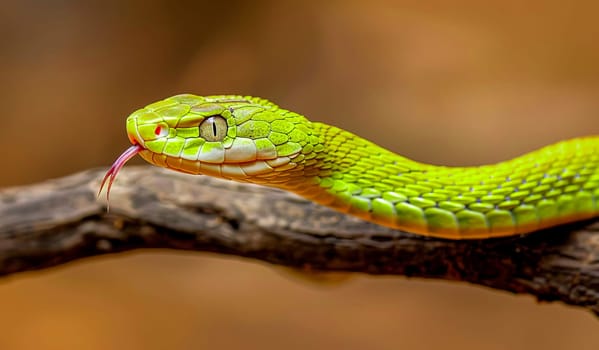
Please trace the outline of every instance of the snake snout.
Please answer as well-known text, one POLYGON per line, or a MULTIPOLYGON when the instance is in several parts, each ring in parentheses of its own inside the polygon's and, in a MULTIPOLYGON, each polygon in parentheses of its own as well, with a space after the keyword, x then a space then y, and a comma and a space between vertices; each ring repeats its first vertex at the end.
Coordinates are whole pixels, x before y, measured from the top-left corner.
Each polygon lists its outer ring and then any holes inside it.
POLYGON ((133 145, 143 145, 143 143, 140 137, 139 136, 137 129, 137 125, 135 118, 129 117, 126 122, 126 126, 127 136, 130 141, 133 145))

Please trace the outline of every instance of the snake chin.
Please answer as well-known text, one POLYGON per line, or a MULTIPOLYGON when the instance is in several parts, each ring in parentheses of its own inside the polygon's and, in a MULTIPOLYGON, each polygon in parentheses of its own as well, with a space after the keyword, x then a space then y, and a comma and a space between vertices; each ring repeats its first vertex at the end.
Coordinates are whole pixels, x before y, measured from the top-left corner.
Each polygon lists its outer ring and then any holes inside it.
POLYGON ((287 178, 282 172, 284 170, 290 170, 299 166, 294 162, 293 158, 288 156, 283 156, 265 160, 258 159, 245 162, 210 162, 186 159, 179 157, 174 157, 163 154, 158 154, 145 149, 139 152, 140 156, 148 162, 154 165, 184 173, 196 175, 206 175, 243 182, 266 183, 279 180, 283 180, 287 178), (267 177, 272 180, 266 181, 267 177))

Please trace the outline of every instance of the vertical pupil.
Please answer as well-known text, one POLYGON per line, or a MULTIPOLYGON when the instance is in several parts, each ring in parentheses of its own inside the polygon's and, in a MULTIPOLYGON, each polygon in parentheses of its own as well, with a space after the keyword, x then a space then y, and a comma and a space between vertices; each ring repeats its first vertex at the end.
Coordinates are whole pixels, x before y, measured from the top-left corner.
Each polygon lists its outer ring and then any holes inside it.
POLYGON ((213 133, 216 138, 217 135, 217 131, 216 122, 214 119, 212 122, 212 127, 213 133))

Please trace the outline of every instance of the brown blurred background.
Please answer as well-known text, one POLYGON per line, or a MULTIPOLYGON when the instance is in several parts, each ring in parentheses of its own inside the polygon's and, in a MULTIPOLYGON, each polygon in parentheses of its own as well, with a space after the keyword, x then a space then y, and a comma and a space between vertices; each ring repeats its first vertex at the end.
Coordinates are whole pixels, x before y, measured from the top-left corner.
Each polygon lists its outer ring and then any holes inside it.
MULTIPOLYGON (((561 139, 599 132, 599 44, 599 3, 591 1, 388 1, 178 1, 22 1, 3 2, 0 9, 1 186, 22 185, 109 164, 128 146, 123 119, 138 107, 179 92, 202 94, 236 93, 258 95, 316 119, 339 125, 410 157, 427 162, 460 165, 498 161, 561 139)), ((133 254, 95 258, 51 270, 14 276, 0 282, 0 349, 306 349, 534 349, 599 349, 599 323, 589 313, 557 304, 538 304, 529 296, 519 296, 468 285, 434 281, 359 276, 339 286, 314 286, 257 262, 195 253, 145 251, 133 254)))

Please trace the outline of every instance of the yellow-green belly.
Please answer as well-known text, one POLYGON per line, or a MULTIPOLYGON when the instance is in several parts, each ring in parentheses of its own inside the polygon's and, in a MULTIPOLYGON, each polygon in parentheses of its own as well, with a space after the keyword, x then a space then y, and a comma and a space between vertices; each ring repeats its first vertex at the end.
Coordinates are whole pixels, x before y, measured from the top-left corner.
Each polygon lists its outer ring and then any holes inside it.
POLYGON ((425 235, 454 239, 489 238, 524 233, 564 223, 599 216, 599 136, 564 141, 502 163, 475 167, 443 167, 417 163, 385 150, 364 140, 340 142, 333 152, 337 161, 327 160, 334 164, 328 177, 319 176, 316 187, 297 184, 287 188, 320 203, 383 225, 425 235))

